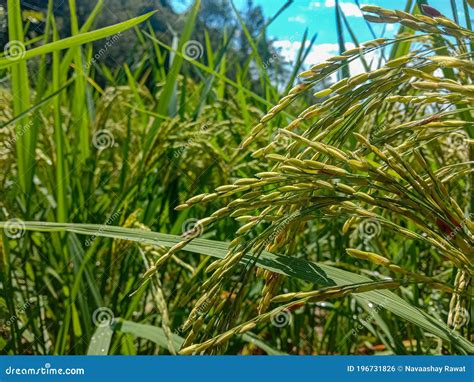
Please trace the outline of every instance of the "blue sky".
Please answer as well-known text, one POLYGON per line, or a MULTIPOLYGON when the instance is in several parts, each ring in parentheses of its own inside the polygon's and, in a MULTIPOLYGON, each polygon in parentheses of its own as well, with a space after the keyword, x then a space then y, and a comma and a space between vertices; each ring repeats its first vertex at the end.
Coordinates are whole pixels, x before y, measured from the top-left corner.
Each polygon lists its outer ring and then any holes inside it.
MULTIPOLYGON (((302 34, 307 27, 310 34, 318 33, 318 43, 332 43, 336 42, 335 26, 335 14, 334 10, 335 0, 295 0, 291 6, 285 10, 275 22, 268 28, 268 34, 274 38, 279 39, 288 39, 297 34, 302 34)), ((354 0, 340 0, 340 4, 342 9, 349 21, 353 30, 357 32, 357 37, 362 41, 370 39, 371 35, 354 0)), ((254 0, 254 4, 261 6, 266 17, 268 18, 275 14, 286 2, 286 0, 254 0)), ((407 1, 405 0, 360 0, 360 5, 367 4, 376 5, 392 9, 404 9, 407 1)), ((452 12, 448 0, 430 0, 429 4, 437 9, 448 17, 452 19, 452 12)), ((173 2, 176 9, 181 10, 186 9, 187 5, 193 2, 190 0, 174 0, 173 2)), ((248 0, 233 0, 238 9, 242 9, 248 0)), ((461 0, 457 0, 460 17, 463 19, 461 0)), ((375 29, 381 32, 381 26, 374 25, 375 29)))
MULTIPOLYGON (((302 34, 307 27, 311 34, 318 33, 317 43, 332 43, 336 42, 335 24, 335 0, 295 0, 293 4, 269 27, 268 34, 278 39, 287 39, 297 33, 302 34)), ((371 39, 371 34, 354 0, 340 0, 340 5, 347 18, 352 28, 357 34, 358 39, 362 41, 371 39)), ((254 0, 254 3, 261 6, 266 17, 270 17, 277 12, 280 7, 287 1, 284 0, 254 0)), ((404 9, 406 4, 406 0, 360 0, 360 5, 367 4, 376 5, 392 9, 404 9)), ((452 12, 448 0, 432 0, 428 3, 437 9, 448 17, 452 19, 452 12)), ((235 4, 240 8, 246 3, 246 0, 235 0, 235 4)), ((380 25, 374 25, 375 30, 381 32, 383 27, 380 25)), ((458 0, 458 10, 462 10, 461 2, 458 0)))
MULTIPOLYGON (((339 53, 338 49, 335 22, 335 0, 295 0, 292 5, 283 12, 270 26, 267 32, 268 36, 275 40, 274 46, 278 48, 283 56, 291 63, 301 45, 300 41, 306 28, 310 37, 317 33, 317 39, 307 59, 306 64, 310 65, 320 62, 339 53)), ((359 42, 372 41, 373 37, 359 9, 354 0, 340 0, 339 3, 359 42)), ((254 0, 254 4, 262 7, 265 17, 270 18, 285 4, 286 0, 254 0)), ((360 5, 367 4, 376 5, 391 9, 404 9, 407 1, 403 0, 360 0, 360 5)), ((371 24, 377 37, 392 37, 398 29, 398 25, 390 24, 384 28, 383 24, 371 24)), ((449 18, 453 18, 449 0, 430 0, 429 4, 449 18)), ((178 4, 190 4, 193 0, 174 0, 176 10, 182 10, 187 7, 178 4)), ((459 17, 464 25, 464 14, 461 0, 457 0, 459 17)), ((347 49, 354 47, 351 37, 346 33, 345 39, 347 49)), ((233 0, 238 9, 242 9, 248 0, 233 0)), ((363 70, 359 63, 355 62, 351 71, 354 74, 363 70)))

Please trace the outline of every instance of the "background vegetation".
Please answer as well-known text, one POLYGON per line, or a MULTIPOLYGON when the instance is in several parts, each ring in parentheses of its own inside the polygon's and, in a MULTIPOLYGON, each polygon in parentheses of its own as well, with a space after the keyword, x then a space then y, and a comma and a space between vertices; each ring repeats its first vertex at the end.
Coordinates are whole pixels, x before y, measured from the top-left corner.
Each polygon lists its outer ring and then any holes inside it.
POLYGON ((3 354, 472 354, 471 310, 474 248, 473 199, 473 37, 469 1, 452 1, 454 22, 423 2, 408 1, 405 10, 386 10, 368 5, 363 9, 367 22, 399 24, 397 36, 361 43, 336 2, 334 28, 339 37, 340 55, 310 68, 303 63, 315 40, 305 33, 294 65, 285 64, 264 31, 292 2, 283 3, 280 11, 267 21, 251 1, 243 13, 227 1, 196 1, 184 15, 177 15, 167 1, 153 2, 38 2, 33 6, 10 0, 3 6, 5 52, 0 58, 1 189, 0 348, 3 354), (368 71, 351 77, 348 66, 359 59, 368 71), (346 51, 344 35, 350 35, 355 48, 346 51), (462 9, 466 19, 460 21, 457 10, 462 9))

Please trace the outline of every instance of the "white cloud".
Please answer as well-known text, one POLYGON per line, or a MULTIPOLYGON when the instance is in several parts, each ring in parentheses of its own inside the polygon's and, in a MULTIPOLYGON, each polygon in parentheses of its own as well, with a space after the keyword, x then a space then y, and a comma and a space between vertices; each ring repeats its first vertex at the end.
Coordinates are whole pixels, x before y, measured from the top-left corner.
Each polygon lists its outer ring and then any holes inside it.
POLYGON ((290 22, 294 22, 303 24, 306 23, 306 19, 302 16, 292 16, 294 17, 289 17, 288 20, 290 22))
MULTIPOLYGON (((313 45, 305 61, 304 66, 307 68, 318 63, 325 61, 330 58, 339 54, 339 45, 336 43, 326 43, 320 44, 313 45)), ((279 40, 274 43, 275 48, 279 48, 280 53, 287 62, 294 62, 294 61, 301 46, 301 42, 286 40, 279 40)), ((349 66, 351 75, 354 75, 365 72, 365 67, 360 59, 356 59, 349 64, 349 66)), ((369 53, 364 56, 366 61, 370 66, 371 62, 374 70, 378 62, 379 58, 379 52, 375 51, 369 53)), ((354 43, 345 43, 345 49, 351 49, 355 48, 354 43)), ((337 77, 334 73, 331 77, 334 82, 337 77)), ((310 45, 308 41, 306 45, 310 45)))
POLYGON ((306 62, 307 64, 312 65, 322 62, 338 54, 339 48, 338 44, 334 43, 325 43, 323 44, 318 44, 313 46, 310 52, 307 57, 306 62))
POLYGON ((363 17, 363 15, 359 8, 356 4, 348 3, 340 3, 340 6, 343 12, 346 17, 363 17))
MULTIPOLYGON (((337 43, 326 43, 322 44, 318 44, 312 46, 311 50, 306 58, 305 64, 309 66, 322 62, 338 54, 339 50, 339 47, 337 43)), ((279 49, 280 53, 287 62, 294 62, 301 47, 301 42, 297 41, 283 40, 279 40, 274 42, 275 48, 279 49)), ((347 43, 345 48, 350 49, 356 46, 351 43, 347 43)), ((306 46, 309 46, 309 41, 306 41, 306 46)))
MULTIPOLYGON (((313 65, 324 61, 339 54, 339 45, 336 43, 325 43, 313 45, 310 52, 309 52, 305 62, 306 65, 313 65)), ((288 40, 278 40, 274 42, 275 49, 276 47, 287 62, 294 62, 298 52, 301 47, 301 42, 288 40)), ((356 47, 353 43, 346 43, 345 45, 346 49, 352 49, 356 47)), ((306 46, 309 46, 309 41, 306 41, 306 46)))
POLYGON ((314 9, 319 8, 321 7, 321 3, 316 1, 314 1, 309 4, 307 9, 309 10, 313 10, 314 9))
MULTIPOLYGON (((342 11, 346 17, 363 17, 363 15, 359 8, 356 4, 347 2, 342 2, 342 0, 339 4, 339 5, 342 11)), ((335 0, 326 0, 324 4, 325 7, 335 7, 336 3, 335 4, 335 0)), ((365 5, 366 4, 361 4, 361 6, 365 5)))
MULTIPOLYGON (((309 53, 305 62, 305 66, 310 66, 324 61, 331 57, 339 54, 339 44, 326 44, 320 44, 314 45, 309 53)), ((365 67, 360 59, 356 59, 349 63, 350 72, 351 76, 365 72, 365 67)), ((372 64, 372 69, 375 69, 379 59, 380 54, 377 50, 364 55, 365 60, 369 66, 372 64)), ((356 47, 353 43, 346 43, 344 47, 348 50, 356 47)), ((331 78, 335 79, 335 74, 331 78)))
MULTIPOLYGON (((297 41, 285 40, 278 40, 273 43, 275 48, 279 49, 279 51, 282 57, 288 62, 294 62, 295 59, 301 47, 301 42, 297 41)), ((309 41, 306 41, 305 46, 309 46, 309 41)))

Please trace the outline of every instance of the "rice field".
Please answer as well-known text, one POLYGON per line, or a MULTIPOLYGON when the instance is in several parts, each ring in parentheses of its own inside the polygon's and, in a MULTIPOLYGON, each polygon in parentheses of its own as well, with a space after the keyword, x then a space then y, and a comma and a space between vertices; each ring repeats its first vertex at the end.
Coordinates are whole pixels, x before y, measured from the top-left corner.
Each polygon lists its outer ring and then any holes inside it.
POLYGON ((57 17, 58 2, 50 0, 43 11, 33 17, 43 25, 39 33, 20 1, 8 0, 3 10, 8 40, 0 57, 0 233, 0 354, 69 355, 251 355, 470 354, 474 353, 472 318, 474 255, 474 35, 471 18, 474 11, 472 0, 450 1, 454 16, 440 14, 434 2, 408 0, 405 9, 387 9, 367 4, 360 8, 368 25, 390 25, 396 32, 393 37, 374 36, 371 41, 358 41, 357 34, 336 1, 334 33, 338 36, 339 54, 313 66, 305 63, 315 39, 304 32, 294 63, 283 66, 279 52, 264 48, 267 28, 293 1, 284 2, 275 16, 254 26, 232 2, 226 2, 236 27, 217 32, 201 21, 211 2, 196 0, 180 17, 177 30, 163 25, 170 14, 161 7, 102 26, 98 21, 107 14, 107 1, 96 1, 85 19, 78 18, 81 5, 74 0, 67 1, 67 19, 57 17), (350 73, 355 61, 366 69, 360 74, 350 73), (125 52, 111 60, 109 55, 121 46, 125 52))

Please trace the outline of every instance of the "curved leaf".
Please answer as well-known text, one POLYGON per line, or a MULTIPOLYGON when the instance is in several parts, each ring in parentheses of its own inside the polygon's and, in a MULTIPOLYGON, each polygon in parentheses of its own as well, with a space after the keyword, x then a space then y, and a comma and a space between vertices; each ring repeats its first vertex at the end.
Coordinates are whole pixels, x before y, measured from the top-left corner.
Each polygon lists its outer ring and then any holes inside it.
POLYGON ((131 19, 121 23, 99 29, 94 31, 82 33, 37 47, 26 51, 25 53, 14 60, 7 58, 0 58, 0 68, 4 68, 19 62, 41 55, 50 53, 56 51, 61 50, 88 43, 119 33, 143 22, 157 12, 153 11, 131 19))
MULTIPOLYGON (((256 265, 268 270, 291 277, 298 278, 321 286, 348 285, 373 281, 367 277, 343 270, 321 263, 316 263, 301 259, 278 255, 267 252, 263 252, 261 256, 256 260, 256 265)), ((358 297, 384 307, 385 309, 446 341, 468 353, 474 353, 474 346, 467 340, 452 330, 444 323, 435 319, 421 310, 411 305, 394 293, 386 290, 381 290, 357 294, 358 297)), ((102 225, 66 223, 34 222, 23 222, 25 229, 34 231, 49 232, 73 232, 79 234, 98 236, 170 247, 182 241, 180 236, 128 228, 102 225)), ((228 243, 204 239, 195 239, 185 247, 186 251, 223 259, 227 253, 228 243)), ((244 263, 254 260, 250 253, 241 260, 244 263)), ((0 228, 4 227, 7 222, 0 222, 0 228)))

